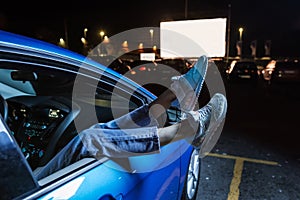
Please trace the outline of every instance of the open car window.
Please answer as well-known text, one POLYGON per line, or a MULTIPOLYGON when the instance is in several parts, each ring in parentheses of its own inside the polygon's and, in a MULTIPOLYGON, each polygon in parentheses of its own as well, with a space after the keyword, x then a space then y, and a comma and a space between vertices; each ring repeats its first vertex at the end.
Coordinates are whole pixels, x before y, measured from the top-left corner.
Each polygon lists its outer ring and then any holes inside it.
MULTIPOLYGON (((68 70, 50 63, 46 66, 42 66, 38 63, 32 62, 21 62, 5 60, 5 62, 0 62, 0 93, 8 103, 8 112, 7 127, 10 131, 12 141, 9 145, 13 145, 14 151, 22 156, 22 164, 27 171, 27 175, 32 183, 28 184, 29 188, 22 190, 24 193, 38 186, 35 179, 32 174, 32 171, 44 166, 73 138, 84 129, 89 127, 96 122, 106 122, 124 114, 146 103, 147 99, 135 91, 125 82, 115 80, 108 75, 100 75, 80 74, 86 79, 79 84, 85 86, 78 94, 74 94, 74 83, 78 75, 76 70, 68 70), (83 119, 82 127, 77 127, 74 123, 75 119, 83 119), (97 117, 96 121, 89 119, 91 112, 97 117), (91 91, 87 96, 85 88, 92 88, 91 91)), ((69 174, 74 173, 74 169, 93 164, 90 160, 87 162, 83 161, 78 164, 68 168, 49 179, 46 179, 41 183, 47 185, 51 181, 57 181, 69 174)), ((3 160, 9 166, 9 160, 3 160)), ((14 177, 7 177, 8 180, 14 177)), ((5 127, 3 124, 1 130, 5 127)))

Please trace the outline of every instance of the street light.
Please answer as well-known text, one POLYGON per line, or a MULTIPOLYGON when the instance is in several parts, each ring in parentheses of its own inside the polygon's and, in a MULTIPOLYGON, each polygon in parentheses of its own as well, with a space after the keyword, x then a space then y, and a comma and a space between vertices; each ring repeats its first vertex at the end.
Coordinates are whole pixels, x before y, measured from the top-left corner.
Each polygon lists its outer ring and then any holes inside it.
POLYGON ((83 45, 87 45, 87 40, 83 37, 82 36, 81 41, 83 44, 83 45))
POLYGON ((151 46, 153 46, 153 34, 154 30, 152 29, 149 30, 150 34, 151 42, 151 46))
POLYGON ((99 33, 101 37, 101 43, 103 41, 103 37, 105 34, 106 33, 102 30, 103 31, 99 31, 101 32, 99 33))
POLYGON ((81 40, 81 41, 83 44, 83 54, 86 54, 87 52, 87 47, 88 43, 86 39, 87 38, 82 37, 81 40))
POLYGON ((138 46, 138 50, 139 52, 143 52, 143 47, 144 49, 143 43, 139 43, 138 46))
POLYGON ((86 27, 84 30, 84 38, 88 37, 87 36, 87 33, 88 29, 86 27))
POLYGON ((243 28, 241 27, 238 29, 239 33, 239 42, 238 40, 236 46, 237 50, 237 55, 241 57, 242 55, 242 40, 243 28))
POLYGON ((66 48, 66 43, 64 39, 62 38, 60 38, 59 40, 59 44, 58 42, 59 46, 66 48))
POLYGON ((240 35, 239 40, 242 41, 243 28, 239 28, 239 37, 240 35))

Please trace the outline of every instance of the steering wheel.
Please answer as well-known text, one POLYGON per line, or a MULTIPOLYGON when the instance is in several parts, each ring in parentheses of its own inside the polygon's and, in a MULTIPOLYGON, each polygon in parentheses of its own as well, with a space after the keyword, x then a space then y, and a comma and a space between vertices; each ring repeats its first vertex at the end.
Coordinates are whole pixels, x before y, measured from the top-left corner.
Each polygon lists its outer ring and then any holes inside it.
POLYGON ((8 112, 8 105, 6 101, 2 95, 0 95, 0 113, 2 116, 5 122, 7 120, 8 112))

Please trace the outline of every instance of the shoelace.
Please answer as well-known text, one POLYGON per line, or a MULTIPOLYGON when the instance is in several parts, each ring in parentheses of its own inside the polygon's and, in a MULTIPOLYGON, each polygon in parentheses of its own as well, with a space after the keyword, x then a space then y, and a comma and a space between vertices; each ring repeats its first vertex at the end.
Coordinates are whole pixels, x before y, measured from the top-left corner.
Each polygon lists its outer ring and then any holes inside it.
MULTIPOLYGON (((206 116, 211 114, 212 106, 210 105, 206 105, 206 106, 197 111, 192 111, 185 113, 187 112, 182 112, 180 118, 182 120, 189 118, 189 115, 194 121, 195 122, 200 123, 200 126, 206 128, 208 127, 205 127, 209 124, 210 118, 211 117, 207 118, 208 117, 206 116), (206 119, 209 119, 209 121, 206 121, 206 119)), ((197 126, 199 126, 198 124, 197 126)))
POLYGON ((211 112, 212 108, 212 106, 210 105, 206 105, 206 106, 199 110, 199 116, 200 118, 204 117, 211 112))
POLYGON ((206 119, 208 114, 209 115, 210 115, 212 110, 212 106, 210 105, 206 105, 206 106, 199 110, 198 121, 200 121, 200 125, 204 127, 206 126, 208 122, 207 122, 202 119, 206 119))

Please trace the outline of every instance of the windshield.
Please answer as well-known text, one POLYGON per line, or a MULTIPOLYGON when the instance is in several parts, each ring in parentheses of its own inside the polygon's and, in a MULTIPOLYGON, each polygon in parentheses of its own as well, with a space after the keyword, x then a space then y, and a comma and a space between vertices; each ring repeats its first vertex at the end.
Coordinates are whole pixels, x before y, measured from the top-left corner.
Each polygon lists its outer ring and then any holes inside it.
POLYGON ((27 95, 35 95, 36 93, 31 83, 27 81, 16 81, 12 79, 11 74, 13 70, 9 69, 0 69, 0 84, 1 92, 2 96, 6 99, 12 97, 12 96, 27 95))

